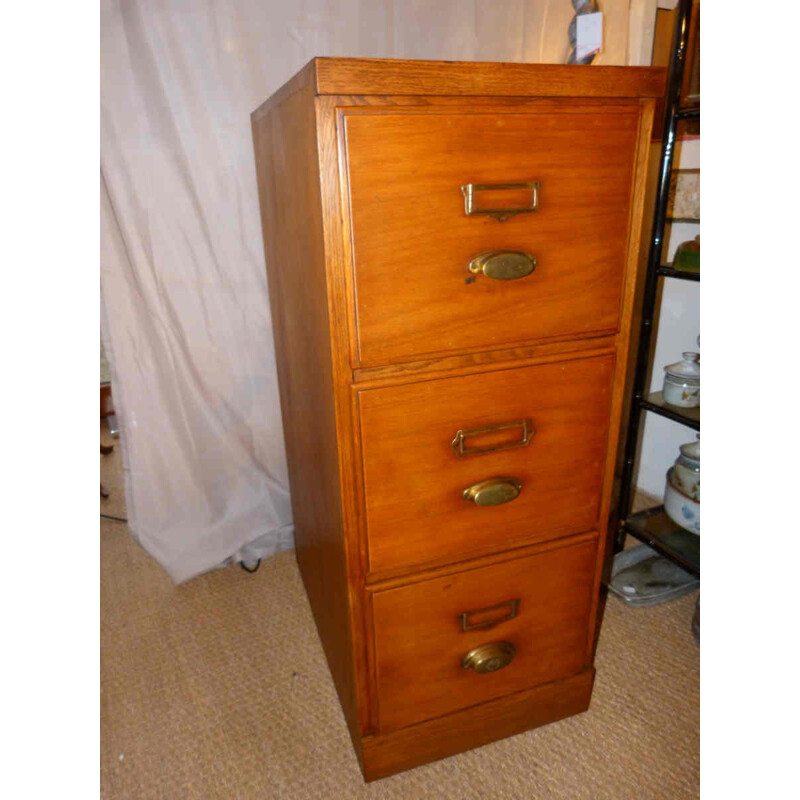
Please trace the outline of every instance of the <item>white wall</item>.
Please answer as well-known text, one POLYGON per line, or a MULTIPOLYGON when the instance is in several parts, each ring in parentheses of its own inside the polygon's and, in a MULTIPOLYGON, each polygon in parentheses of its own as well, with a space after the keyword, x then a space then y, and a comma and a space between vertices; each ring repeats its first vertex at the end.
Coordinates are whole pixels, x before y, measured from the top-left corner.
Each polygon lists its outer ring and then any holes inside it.
MULTIPOLYGON (((662 387, 665 366, 679 361, 683 351, 700 351, 696 341, 700 331, 700 283, 668 278, 663 281, 657 341, 652 364, 650 391, 659 391, 662 387)), ((694 440, 697 433, 691 429, 654 414, 645 413, 643 437, 639 457, 636 484, 639 489, 658 498, 663 498, 666 473, 678 454, 680 445, 694 440)), ((695 237, 700 231, 700 223, 676 223, 665 230, 665 255, 661 262, 670 261, 678 245, 695 237)), ((677 144, 674 167, 682 169, 700 168, 700 139, 682 141, 677 144)))

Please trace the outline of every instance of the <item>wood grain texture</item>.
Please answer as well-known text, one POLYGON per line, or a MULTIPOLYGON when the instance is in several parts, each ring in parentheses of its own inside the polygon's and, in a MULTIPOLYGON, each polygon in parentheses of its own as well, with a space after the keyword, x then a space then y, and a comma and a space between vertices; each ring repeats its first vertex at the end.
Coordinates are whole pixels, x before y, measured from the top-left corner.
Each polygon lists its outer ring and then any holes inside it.
MULTIPOLYGON (((666 71, 642 68, 613 66, 587 68, 580 65, 440 61, 351 58, 315 58, 314 63, 317 95, 442 95, 483 96, 656 97, 663 94, 666 81, 666 71)), ((566 32, 572 13, 570 8, 564 28, 564 55, 566 55, 566 32)))
MULTIPOLYGON (((507 547, 587 530, 597 525, 606 446, 614 358, 603 356, 362 391, 359 397, 370 572, 378 572, 448 558, 461 561, 476 550, 507 547), (529 446, 458 458, 450 445, 457 431, 525 418, 530 418, 536 431, 529 446), (481 508, 463 498, 462 490, 475 482, 497 476, 513 476, 523 482, 518 498, 499 506, 481 508)), ((490 437, 482 436, 480 442, 491 445, 490 437)))
POLYGON ((296 554, 326 655, 355 742, 361 735, 354 663, 341 497, 328 305, 327 269, 324 250, 315 111, 309 83, 286 95, 266 113, 254 113, 252 121, 272 317, 295 532, 296 554))
POLYGON ((526 345, 503 350, 479 351, 457 355, 433 357, 423 360, 353 370, 353 382, 365 388, 408 379, 416 376, 429 377, 448 377, 452 375, 474 373, 478 367, 484 371, 554 361, 579 351, 585 356, 590 356, 614 351, 616 346, 616 335, 594 336, 589 335, 531 345, 526 345))
MULTIPOLYGON (((588 707, 592 678, 592 642, 599 614, 597 602, 623 396, 653 96, 663 91, 664 71, 316 59, 252 115, 276 350, 296 529, 298 561, 355 748, 368 780, 542 724, 588 707), (421 296, 397 262, 437 239, 440 251, 450 254, 471 234, 452 234, 464 217, 460 183, 518 179, 516 171, 537 148, 532 121, 550 137, 548 195, 543 193, 540 211, 530 217, 547 221, 544 197, 573 207, 575 221, 562 208, 551 221, 547 262, 561 264, 537 317, 550 316, 549 328, 536 328, 526 306, 538 301, 502 302, 489 313, 464 305, 463 295, 440 286, 446 300, 421 296), (541 641, 544 655, 524 670, 526 683, 508 666, 499 695, 447 691, 435 669, 416 683, 408 665, 425 642, 440 639, 432 607, 451 618, 446 599, 513 585, 539 610, 511 622, 541 641), (539 421, 531 447, 455 461, 449 446, 456 429, 495 422, 495 413, 539 421), (458 487, 524 465, 523 495, 503 507, 448 509, 448 500, 435 494, 448 480, 458 487), (510 515, 484 528, 459 523, 464 510, 510 515), (586 216, 601 257, 573 244, 586 216), (441 186, 456 182, 457 212, 452 219, 441 186), (369 359, 358 360, 365 330, 372 327, 369 359), (456 176, 451 164, 468 165, 487 174, 456 176), (520 498, 536 497, 537 503, 514 519, 520 498), (421 198, 435 214, 418 213, 413 204, 421 198), (467 463, 481 469, 474 477, 460 472, 467 463), (580 141, 577 123, 592 122, 580 141), (392 199, 370 218, 370 206, 392 199), (578 670, 573 677, 528 688, 578 670), (429 324, 430 344, 417 329, 429 324)), ((478 221, 480 231, 524 230, 506 222, 478 221)), ((418 264, 435 269, 437 257, 428 253, 418 264)))
MULTIPOLYGON (((422 568, 411 567, 367 576, 365 584, 370 591, 380 591, 458 573, 466 569, 476 569, 550 551, 564 546, 564 539, 552 539, 532 544, 506 548, 499 551, 495 548, 489 549, 486 553, 470 558, 466 561, 445 560, 422 568)), ((587 531, 586 533, 570 536, 569 541, 574 544, 596 539, 597 531, 587 531)))
MULTIPOLYGON (((345 538, 343 543, 347 574, 348 597, 358 705, 360 734, 370 733, 376 725, 376 705, 371 694, 373 668, 371 630, 367 623, 366 598, 363 588, 366 560, 362 537, 358 533, 363 504, 363 489, 360 474, 358 428, 351 389, 352 373, 350 366, 350 334, 351 304, 346 282, 346 268, 340 195, 341 177, 334 97, 318 97, 315 101, 320 172, 320 200, 322 215, 322 229, 327 275, 330 351, 333 368, 333 402, 335 410, 339 465, 340 493, 345 538)), ((360 747, 360 738, 354 737, 357 752, 360 747)), ((337 636, 333 629, 330 636, 337 636)))
MULTIPOLYGON (((358 366, 394 362, 477 346, 487 349, 554 337, 617 331, 626 240, 632 166, 638 125, 638 103, 633 101, 627 113, 610 114, 591 110, 561 114, 488 111, 484 114, 437 109, 435 113, 371 113, 369 108, 344 114, 349 182, 357 316, 358 366), (538 211, 500 222, 483 215, 466 216, 461 185, 533 181, 541 181, 538 211), (477 254, 500 250, 529 252, 538 260, 535 271, 523 279, 505 281, 470 275, 466 265, 477 254)), ((480 202, 497 205, 489 191, 480 202)))
POLYGON ((439 759, 585 711, 589 706, 595 671, 590 669, 567 679, 547 684, 392 732, 364 738, 362 765, 366 781, 372 781, 415 766, 439 759))
POLYGON ((604 571, 608 572, 608 560, 614 553, 608 541, 613 538, 617 522, 611 515, 617 504, 614 492, 615 480, 615 466, 624 445, 622 430, 623 413, 630 401, 628 386, 633 367, 632 352, 630 347, 633 316, 637 300, 640 296, 648 248, 642 246, 643 238, 642 222, 648 176, 648 165, 655 101, 648 98, 641 101, 641 115, 635 159, 634 178, 631 188, 631 208, 623 296, 618 343, 619 356, 616 360, 610 416, 610 424, 600 516, 598 556, 594 584, 594 596, 587 643, 587 655, 591 660, 596 647, 600 613, 600 587, 604 571))
POLYGON ((373 594, 380 731, 393 730, 579 672, 584 668, 585 646, 596 550, 595 540, 532 556, 373 594), (509 665, 493 673, 479 674, 462 666, 462 657, 477 646, 498 641, 509 641, 517 651, 509 665), (518 615, 487 629, 461 631, 459 613, 491 607, 518 599, 518 615))

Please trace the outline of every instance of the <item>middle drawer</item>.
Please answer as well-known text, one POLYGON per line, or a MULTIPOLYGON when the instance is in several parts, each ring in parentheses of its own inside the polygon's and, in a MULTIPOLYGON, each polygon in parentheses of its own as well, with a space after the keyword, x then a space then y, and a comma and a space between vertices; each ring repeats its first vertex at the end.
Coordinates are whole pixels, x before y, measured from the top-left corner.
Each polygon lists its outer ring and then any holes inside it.
POLYGON ((614 363, 613 354, 360 391, 358 396, 362 446, 369 570, 373 573, 438 562, 466 559, 473 555, 588 530, 596 526, 606 450, 614 363))

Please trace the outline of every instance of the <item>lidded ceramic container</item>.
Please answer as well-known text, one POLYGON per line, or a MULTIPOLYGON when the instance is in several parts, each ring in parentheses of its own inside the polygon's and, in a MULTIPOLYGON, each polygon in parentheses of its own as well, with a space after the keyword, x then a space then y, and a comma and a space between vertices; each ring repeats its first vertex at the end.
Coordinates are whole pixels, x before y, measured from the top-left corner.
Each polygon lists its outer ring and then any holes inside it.
POLYGON ((699 353, 693 352, 683 352, 683 361, 664 367, 665 374, 663 388, 664 401, 671 405, 686 408, 698 407, 700 403, 700 376, 699 353))
POLYGON ((678 270, 692 272, 700 272, 700 235, 698 234, 693 241, 684 242, 678 246, 673 259, 673 267, 678 270))
POLYGON ((684 444, 680 446, 680 454, 674 465, 673 482, 678 489, 696 501, 700 502, 700 437, 698 434, 697 441, 684 444))
POLYGON ((680 526, 694 533, 700 534, 700 443, 698 434, 697 441, 680 445, 680 455, 668 472, 664 500, 664 508, 668 516, 680 526))

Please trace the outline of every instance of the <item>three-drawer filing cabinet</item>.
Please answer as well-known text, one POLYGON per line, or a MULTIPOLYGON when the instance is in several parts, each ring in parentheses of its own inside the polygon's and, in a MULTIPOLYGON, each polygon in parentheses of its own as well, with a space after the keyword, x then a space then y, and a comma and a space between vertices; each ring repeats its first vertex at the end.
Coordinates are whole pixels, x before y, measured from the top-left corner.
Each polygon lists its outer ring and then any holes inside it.
POLYGON ((655 103, 665 89, 661 69, 317 58, 251 115, 299 566, 359 760, 368 781, 588 709, 593 679, 593 652, 635 292, 647 160, 655 103))

